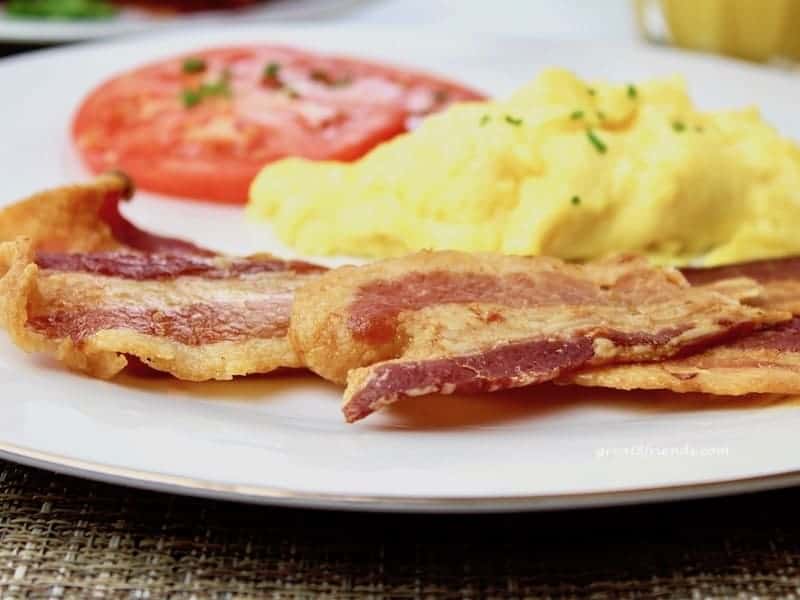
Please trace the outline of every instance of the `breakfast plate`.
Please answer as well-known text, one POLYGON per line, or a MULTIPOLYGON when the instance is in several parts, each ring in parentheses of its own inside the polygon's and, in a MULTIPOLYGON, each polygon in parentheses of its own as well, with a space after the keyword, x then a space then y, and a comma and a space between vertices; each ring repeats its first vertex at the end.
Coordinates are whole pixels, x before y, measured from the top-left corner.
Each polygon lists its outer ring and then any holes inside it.
MULTIPOLYGON (((126 374, 112 381, 98 381, 67 371, 52 361, 19 353, 4 336, 0 341, 0 455, 11 460, 96 479, 151 489, 270 504, 369 510, 472 511, 563 508, 694 497, 771 488, 800 482, 800 406, 795 398, 746 396, 736 399, 684 394, 603 391, 546 385, 490 395, 412 398, 355 425, 344 424, 338 409, 341 393, 336 386, 298 372, 279 372, 225 382, 195 383, 126 374)), ((153 59, 206 46, 270 41, 400 63, 466 82, 493 95, 507 94, 550 64, 571 68, 586 77, 628 81, 675 73, 685 74, 697 103, 708 108, 757 104, 784 135, 800 140, 800 118, 792 102, 797 82, 790 77, 734 62, 682 53, 637 47, 539 41, 525 38, 447 34, 432 30, 241 26, 172 32, 36 53, 0 62, 0 77, 6 83, 0 114, 2 180, 0 198, 4 205, 44 188, 88 177, 70 144, 69 121, 87 91, 115 73, 153 59)), ((209 248, 236 253, 267 251, 286 257, 296 256, 261 226, 246 222, 240 208, 183 201, 140 192, 124 213, 139 226, 163 234, 190 239, 209 248)), ((327 264, 349 262, 339 256, 327 264)))

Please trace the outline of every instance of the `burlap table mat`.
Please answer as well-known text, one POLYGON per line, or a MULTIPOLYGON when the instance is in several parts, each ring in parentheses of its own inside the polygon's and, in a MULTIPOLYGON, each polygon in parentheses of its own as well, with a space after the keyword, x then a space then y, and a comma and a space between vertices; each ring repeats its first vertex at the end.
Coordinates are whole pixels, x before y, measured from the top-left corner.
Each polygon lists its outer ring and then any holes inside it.
POLYGON ((626 598, 795 598, 800 596, 800 489, 695 502, 556 513, 501 515, 384 515, 277 509, 179 497, 90 482, 0 462, 0 598, 185 598, 316 597, 469 598, 479 597, 626 598))

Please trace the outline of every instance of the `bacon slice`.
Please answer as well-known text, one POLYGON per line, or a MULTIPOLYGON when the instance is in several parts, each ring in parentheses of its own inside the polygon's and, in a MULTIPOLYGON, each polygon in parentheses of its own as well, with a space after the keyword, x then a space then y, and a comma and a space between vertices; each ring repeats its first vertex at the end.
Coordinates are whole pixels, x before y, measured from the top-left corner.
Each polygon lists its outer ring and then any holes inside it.
POLYGON ((789 322, 771 327, 731 342, 688 357, 651 364, 635 364, 593 369, 573 375, 565 382, 594 387, 603 387, 628 390, 635 389, 668 390, 681 393, 696 392, 731 396, 757 393, 800 394, 800 318, 795 318, 789 322))
POLYGON ((361 419, 377 409, 403 397, 434 393, 491 391, 547 381, 588 366, 666 358, 682 351, 748 331, 762 324, 786 320, 790 315, 742 305, 739 300, 757 297, 761 288, 750 279, 732 280, 719 287, 691 287, 677 270, 652 268, 642 259, 625 258, 588 265, 572 265, 544 257, 530 258, 434 251, 358 267, 345 267, 324 274, 299 290, 292 312, 290 336, 307 366, 329 380, 347 383, 343 411, 349 422, 361 419))
MULTIPOLYGON (((620 365, 587 370, 566 378, 563 382, 589 386, 622 389, 655 389, 679 392, 697 392, 721 395, 741 395, 757 393, 788 394, 800 394, 800 317, 690 356, 665 361, 660 363, 620 365)), ((796 315, 800 315, 800 257, 788 257, 703 269, 684 269, 683 273, 694 286, 722 286, 733 277, 749 277, 763 285, 764 294, 751 302, 765 309, 787 310, 796 315)))
POLYGON ((0 245, 0 321, 16 344, 27 351, 49 353, 69 366, 97 377, 110 378, 124 368, 132 356, 153 368, 186 380, 226 379, 250 373, 264 373, 280 367, 303 366, 286 336, 294 290, 323 271, 321 267, 297 261, 285 261, 266 255, 236 258, 219 255, 184 241, 152 235, 125 221, 118 209, 119 202, 130 197, 132 187, 123 175, 109 174, 85 185, 62 188, 40 194, 0 212, 0 239, 21 232, 27 236, 0 245))
POLYGON ((301 367, 301 363, 286 337, 294 290, 320 272, 308 265, 278 261, 270 256, 235 260, 222 257, 187 260, 181 255, 112 253, 75 255, 44 255, 37 259, 31 243, 23 239, 0 246, 0 316, 13 341, 26 351, 49 353, 71 367, 101 378, 113 377, 127 365, 127 356, 134 356, 151 367, 185 380, 229 379, 237 375, 268 372, 279 367, 301 367))
POLYGON ((62 187, 44 191, 12 205, 0 211, 0 241, 11 241, 19 237, 28 238, 36 251, 69 252, 93 252, 127 248, 144 252, 160 252, 183 253, 211 256, 215 253, 185 241, 159 236, 139 229, 124 218, 119 211, 120 202, 130 200, 134 192, 132 181, 122 172, 112 172, 100 176, 87 183, 62 187))
POLYGON ((763 289, 762 296, 754 300, 753 304, 764 307, 786 310, 796 314, 800 314, 800 257, 795 256, 783 258, 762 260, 710 268, 685 268, 681 271, 692 285, 707 285, 734 278, 745 277, 753 279, 762 285, 763 289))

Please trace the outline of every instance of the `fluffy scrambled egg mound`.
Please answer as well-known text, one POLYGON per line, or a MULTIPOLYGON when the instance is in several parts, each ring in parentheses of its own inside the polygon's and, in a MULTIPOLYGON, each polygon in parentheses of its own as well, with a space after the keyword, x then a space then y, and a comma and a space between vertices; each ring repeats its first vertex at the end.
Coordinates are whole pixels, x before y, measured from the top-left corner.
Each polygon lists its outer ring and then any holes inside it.
POLYGON ((249 216, 271 221, 280 239, 305 254, 386 257, 426 248, 550 255, 580 261, 620 251, 643 252, 662 264, 718 264, 800 252, 800 149, 765 123, 756 109, 708 113, 698 111, 689 99, 684 82, 678 77, 636 85, 590 84, 563 70, 548 70, 507 100, 461 104, 424 121, 418 129, 379 146, 357 162, 343 163, 288 159, 266 166, 251 185, 249 216))

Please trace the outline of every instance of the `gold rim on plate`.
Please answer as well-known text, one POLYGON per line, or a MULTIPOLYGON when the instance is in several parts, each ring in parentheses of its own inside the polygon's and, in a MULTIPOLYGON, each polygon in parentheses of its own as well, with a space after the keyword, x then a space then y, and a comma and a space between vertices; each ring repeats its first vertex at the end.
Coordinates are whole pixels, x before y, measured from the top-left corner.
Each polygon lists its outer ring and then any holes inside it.
POLYGON ((629 489, 604 492, 507 496, 391 496, 362 494, 352 495, 294 491, 266 486, 228 484, 193 478, 138 470, 71 458, 52 453, 38 451, 0 442, 0 458, 31 467, 51 470, 61 474, 147 490, 223 500, 288 507, 383 512, 498 512, 531 511, 601 507, 654 502, 706 498, 731 494, 764 491, 800 485, 800 470, 715 482, 629 489))

